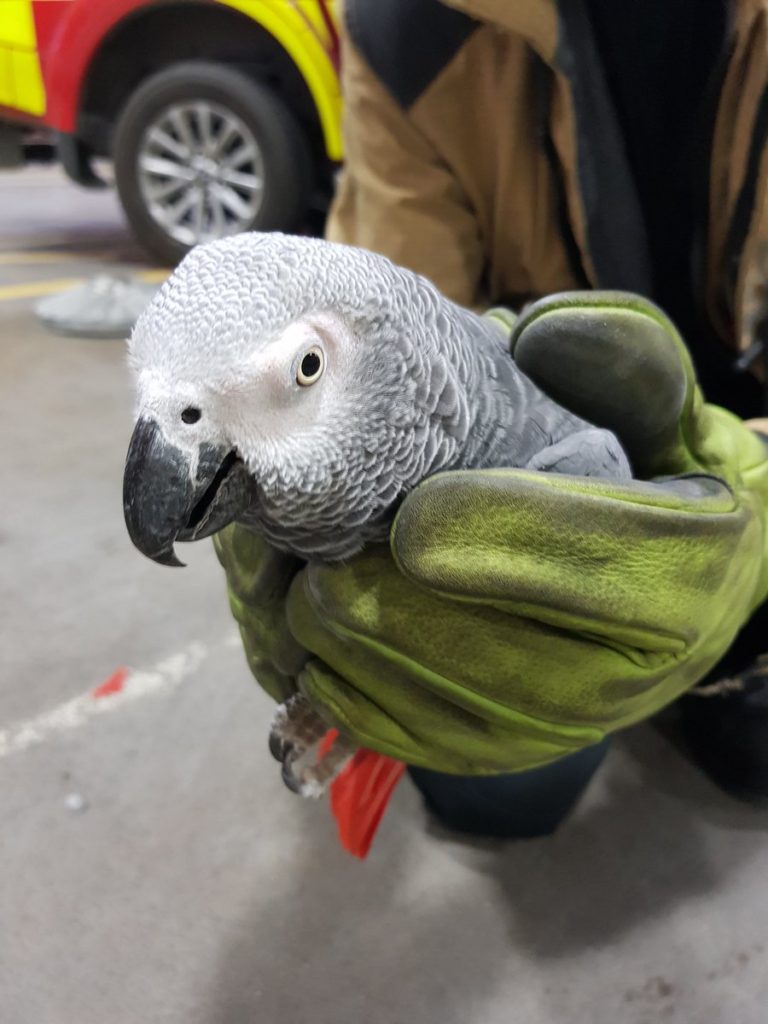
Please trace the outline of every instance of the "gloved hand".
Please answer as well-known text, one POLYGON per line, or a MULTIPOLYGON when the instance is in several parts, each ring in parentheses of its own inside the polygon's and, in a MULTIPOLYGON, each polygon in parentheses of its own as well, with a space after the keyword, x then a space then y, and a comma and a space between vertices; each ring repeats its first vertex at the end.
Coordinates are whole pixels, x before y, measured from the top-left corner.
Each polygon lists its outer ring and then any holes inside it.
POLYGON ((253 671, 275 699, 283 699, 296 681, 320 712, 360 744, 416 765, 465 775, 531 769, 589 744, 656 711, 698 681, 727 649, 740 628, 768 594, 768 448, 734 416, 702 402, 686 350, 668 320, 651 303, 620 293, 572 293, 537 302, 515 326, 511 343, 517 363, 548 393, 580 415, 617 433, 633 460, 636 475, 650 481, 625 484, 509 469, 445 473, 427 480, 404 501, 391 532, 391 548, 373 548, 345 564, 312 564, 300 568, 239 527, 230 527, 215 540, 253 671))
POLYGON ((290 585, 304 564, 300 559, 274 551, 262 537, 239 525, 231 525, 213 536, 214 548, 226 574, 231 611, 239 626, 246 657, 252 673, 264 690, 277 702, 284 702, 296 689, 296 677, 310 656, 290 632, 286 618, 286 599, 290 585))

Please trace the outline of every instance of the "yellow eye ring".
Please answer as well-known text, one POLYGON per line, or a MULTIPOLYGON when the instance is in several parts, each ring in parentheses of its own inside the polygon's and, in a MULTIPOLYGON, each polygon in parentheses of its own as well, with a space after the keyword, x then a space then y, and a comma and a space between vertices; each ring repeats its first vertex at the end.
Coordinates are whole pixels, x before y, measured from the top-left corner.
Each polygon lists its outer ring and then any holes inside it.
POLYGON ((302 386, 309 386, 315 383, 320 377, 324 371, 325 363, 325 358, 323 350, 318 346, 313 346, 303 354, 297 370, 296 379, 298 384, 302 386))

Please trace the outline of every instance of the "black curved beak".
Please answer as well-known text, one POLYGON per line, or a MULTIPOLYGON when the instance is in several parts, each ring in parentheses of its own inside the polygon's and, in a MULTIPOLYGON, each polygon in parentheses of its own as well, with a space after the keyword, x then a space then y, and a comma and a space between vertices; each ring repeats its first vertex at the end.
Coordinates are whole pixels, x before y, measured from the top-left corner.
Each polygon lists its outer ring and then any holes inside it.
POLYGON ((190 456, 165 439, 157 423, 141 417, 135 427, 127 454, 123 485, 123 501, 125 521, 133 544, 146 556, 163 565, 182 566, 174 551, 174 542, 196 540, 210 535, 234 520, 255 497, 255 484, 234 451, 224 447, 207 444, 200 445, 194 478, 190 456))

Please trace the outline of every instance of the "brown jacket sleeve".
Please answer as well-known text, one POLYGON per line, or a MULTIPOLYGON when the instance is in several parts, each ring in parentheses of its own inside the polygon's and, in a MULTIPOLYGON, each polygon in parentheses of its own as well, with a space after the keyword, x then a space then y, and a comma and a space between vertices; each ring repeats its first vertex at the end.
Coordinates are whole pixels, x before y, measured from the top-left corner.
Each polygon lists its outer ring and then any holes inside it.
POLYGON ((444 294, 467 306, 483 306, 482 286, 484 258, 477 218, 455 176, 408 116, 391 97, 346 36, 342 36, 342 87, 345 101, 344 130, 345 162, 326 230, 327 239, 368 248, 430 278, 444 294))

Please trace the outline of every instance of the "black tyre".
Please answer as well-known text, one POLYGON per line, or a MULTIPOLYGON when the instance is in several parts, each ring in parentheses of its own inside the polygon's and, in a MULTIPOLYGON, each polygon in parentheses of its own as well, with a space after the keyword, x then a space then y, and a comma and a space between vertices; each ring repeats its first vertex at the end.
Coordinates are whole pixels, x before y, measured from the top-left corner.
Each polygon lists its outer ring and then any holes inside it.
POLYGON ((195 244, 246 230, 292 230, 306 210, 312 181, 310 150, 295 117, 273 90, 231 67, 210 62, 182 62, 145 80, 124 106, 116 126, 113 151, 116 183, 123 208, 137 239, 164 264, 173 265, 195 244))

